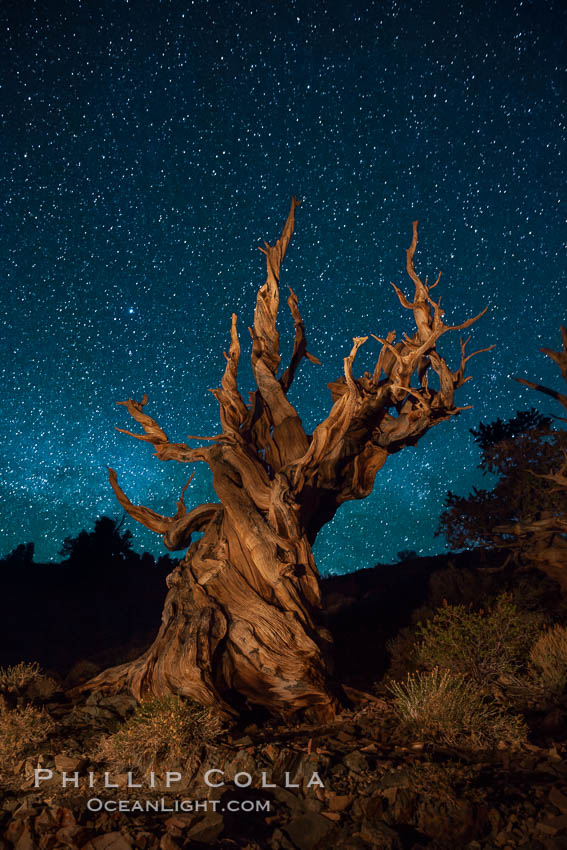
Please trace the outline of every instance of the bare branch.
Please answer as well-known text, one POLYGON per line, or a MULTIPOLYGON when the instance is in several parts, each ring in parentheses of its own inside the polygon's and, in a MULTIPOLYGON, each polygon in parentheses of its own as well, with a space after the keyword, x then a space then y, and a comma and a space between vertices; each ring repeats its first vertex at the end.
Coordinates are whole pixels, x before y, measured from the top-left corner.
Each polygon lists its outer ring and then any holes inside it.
POLYGON ((183 489, 182 494, 177 504, 177 511, 175 517, 169 517, 161 515, 147 507, 134 505, 125 494, 118 484, 116 471, 108 467, 110 483, 120 504, 129 515, 149 529, 163 536, 165 546, 172 551, 187 547, 191 543, 191 534, 203 530, 222 508, 219 504, 206 503, 199 506, 190 512, 185 511, 184 493, 193 476, 189 480, 183 489))
POLYGON ((380 342, 384 342, 373 373, 372 381, 376 387, 379 381, 383 370, 386 375, 390 375, 391 367, 393 362, 392 357, 397 358, 398 354, 397 349, 393 348, 392 343, 395 341, 396 332, 391 330, 383 341, 373 333, 371 335, 380 342))
POLYGON ((239 392, 237 380, 238 367, 241 350, 237 330, 237 315, 232 313, 231 336, 231 342, 228 356, 225 352, 226 363, 225 370, 221 383, 221 388, 212 390, 220 405, 220 418, 224 434, 237 435, 241 426, 246 420, 248 416, 248 410, 239 392))
POLYGON ((406 252, 406 268, 408 274, 415 285, 415 295, 412 307, 417 327, 419 338, 423 341, 429 335, 431 328, 431 311, 428 304, 429 298, 427 288, 416 273, 413 260, 418 241, 418 222, 414 220, 413 225, 412 240, 410 246, 406 252))
POLYGON ((536 477, 548 480, 558 485, 556 489, 558 491, 562 490, 567 487, 567 453, 564 449, 563 453, 565 460, 560 469, 553 473, 545 474, 539 474, 532 472, 532 474, 536 477))
MULTIPOLYGON (((556 351, 546 348, 541 348, 540 351, 549 357, 560 367, 563 379, 567 382, 567 328, 561 325, 561 332, 563 347, 563 351, 556 351)), ((515 380, 531 388, 548 395, 559 401, 560 404, 567 409, 567 395, 551 388, 546 387, 540 384, 532 382, 522 378, 515 378, 515 380)))
POLYGON ((294 319, 298 320, 294 350, 295 359, 279 381, 276 376, 280 361, 279 348, 279 335, 276 328, 276 322, 279 303, 279 279, 281 264, 294 229, 294 212, 299 203, 293 196, 289 213, 280 238, 274 247, 265 242, 264 252, 267 260, 267 279, 258 293, 253 327, 250 331, 252 339, 252 367, 258 390, 251 402, 247 425, 252 433, 258 455, 263 452, 265 463, 276 471, 286 464, 302 456, 307 449, 308 441, 299 416, 296 410, 287 399, 285 394, 301 357, 307 355, 304 345, 304 328, 292 293, 290 307, 294 319))
POLYGON ((298 298, 290 286, 290 294, 287 302, 295 324, 295 334, 293 350, 290 363, 280 379, 280 383, 285 393, 287 393, 293 381, 297 369, 303 357, 307 358, 312 363, 320 365, 320 360, 308 352, 307 348, 304 322, 300 314, 298 307, 298 298))
MULTIPOLYGON (((325 460, 318 473, 318 481, 322 478, 323 465, 326 481, 335 480, 336 489, 340 489, 336 496, 337 503, 352 498, 361 498, 369 492, 376 469, 382 465, 386 456, 418 441, 430 428, 468 408, 454 405, 455 391, 470 379, 464 375, 466 363, 481 350, 466 355, 466 342, 461 344, 461 359, 459 368, 454 373, 436 349, 437 342, 447 332, 466 328, 478 320, 486 311, 455 326, 444 324, 441 299, 433 300, 429 293, 440 281, 440 272, 432 286, 422 281, 415 271, 414 257, 418 241, 418 225, 414 221, 412 241, 406 253, 406 269, 415 286, 415 296, 411 301, 397 286, 393 286, 401 305, 413 312, 416 328, 414 336, 406 335, 396 344, 394 331, 385 337, 371 334, 382 346, 373 374, 356 379, 351 375, 329 384, 334 403, 330 416, 336 415, 335 405, 342 403, 349 414, 341 417, 342 428, 332 431, 327 420, 325 433, 317 436, 325 442, 325 460), (433 389, 428 378, 430 368, 438 375, 440 386, 438 390, 433 389), (362 474, 362 464, 368 464, 368 475, 362 474), (414 373, 417 377, 418 387, 411 386, 414 373), (394 407, 396 417, 387 411, 394 407)), ((312 443, 309 452, 310 458, 322 455, 312 443)))
POLYGON ((472 378, 472 376, 465 377, 465 372, 466 364, 473 358, 482 353, 487 353, 495 348, 495 344, 477 350, 467 355, 466 352, 466 347, 472 337, 468 336, 466 340, 461 339, 459 340, 461 353, 461 359, 459 368, 453 374, 455 380, 458 386, 461 386, 472 378))
POLYGON ((353 346, 349 355, 344 360, 344 372, 346 383, 346 390, 334 404, 326 419, 315 428, 308 450, 293 467, 292 476, 296 490, 309 478, 316 472, 318 466, 326 455, 340 443, 353 419, 361 403, 361 395, 352 374, 353 363, 357 352, 361 345, 367 341, 368 337, 356 337, 353 341, 353 346))
POLYGON ((534 382, 521 378, 514 378, 514 380, 542 393, 550 396, 555 399, 567 409, 567 395, 563 394, 556 390, 534 382))
POLYGON ((266 255, 267 275, 266 282, 258 291, 252 335, 253 339, 252 364, 254 372, 257 360, 261 358, 271 373, 275 375, 278 369, 280 361, 279 348, 279 335, 276 328, 276 322, 279 304, 279 280, 282 262, 294 229, 294 212, 299 202, 294 196, 291 201, 291 207, 281 235, 275 245, 271 247, 266 241, 265 248, 259 248, 266 255))
POLYGON ((119 432, 127 434, 139 440, 152 443, 156 450, 155 454, 161 460, 176 460, 180 462, 208 461, 208 450, 204 448, 192 449, 184 443, 170 443, 168 437, 155 420, 142 411, 148 400, 145 394, 141 403, 131 399, 116 404, 125 406, 132 417, 143 426, 145 434, 137 434, 124 429, 116 428, 119 432))

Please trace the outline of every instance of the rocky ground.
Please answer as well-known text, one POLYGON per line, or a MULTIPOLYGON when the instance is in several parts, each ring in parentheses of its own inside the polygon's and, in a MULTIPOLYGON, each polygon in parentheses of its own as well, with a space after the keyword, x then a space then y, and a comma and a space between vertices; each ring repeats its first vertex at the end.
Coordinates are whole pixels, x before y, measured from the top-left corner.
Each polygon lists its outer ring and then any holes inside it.
POLYGON ((109 780, 121 787, 104 791, 101 784, 105 766, 93 759, 98 739, 118 727, 134 708, 127 695, 104 697, 94 694, 75 702, 56 692, 38 699, 57 723, 53 735, 11 771, 4 764, 0 824, 0 850, 62 850, 69 847, 97 850, 200 848, 208 847, 288 850, 397 848, 441 848, 554 850, 567 847, 567 737, 562 732, 562 717, 541 718, 539 741, 482 755, 444 749, 402 739, 389 700, 375 697, 344 713, 331 726, 286 726, 270 722, 227 730, 187 765, 177 766, 184 778, 168 791, 158 774, 155 788, 127 789, 125 775, 110 775, 109 780), (88 800, 95 797, 103 807, 106 800, 160 801, 165 811, 135 812, 89 811, 88 800), (225 771, 226 786, 214 789, 205 786, 204 775, 209 767, 225 771), (79 772, 83 788, 61 788, 61 772, 79 772), (175 811, 175 800, 201 801, 201 809, 193 812, 175 811), (34 769, 52 770, 53 779, 34 788, 34 769), (241 783, 252 777, 251 787, 237 788, 231 780, 239 773, 241 783), (96 774, 96 788, 83 787, 89 770, 96 774), (261 803, 260 811, 229 811, 236 803, 242 810, 261 803), (276 788, 261 788, 262 772, 276 788), (322 781, 310 784, 314 774, 322 781))
MULTIPOLYGON (((17 698, 17 705, 43 708, 54 723, 48 739, 27 748, 24 759, 0 761, 0 850, 74 850, 124 850, 131 847, 144 850, 207 847, 288 850, 341 850, 437 848, 567 850, 567 700, 528 716, 528 740, 481 751, 451 749, 407 735, 398 724, 390 692, 373 684, 382 680, 390 662, 386 642, 414 619, 416 610, 435 609, 444 601, 473 603, 505 590, 519 591, 528 607, 535 593, 538 607, 553 613, 553 620, 566 622, 565 606, 556 588, 536 574, 523 589, 516 573, 500 569, 497 558, 469 566, 466 553, 448 564, 447 559, 419 559, 324 581, 325 619, 335 638, 337 679, 368 694, 329 726, 289 725, 253 716, 196 750, 185 764, 167 764, 167 770, 179 770, 184 779, 168 790, 158 768, 154 788, 126 788, 127 776, 114 770, 110 778, 119 788, 101 788, 106 764, 99 755, 99 745, 131 716, 135 705, 127 694, 105 697, 95 693, 70 699, 68 689, 110 663, 126 660, 140 651, 116 632, 115 653, 98 658, 94 641, 88 660, 69 672, 66 655, 58 670, 58 656, 47 652, 57 641, 46 642, 22 627, 21 649, 7 664, 32 656, 33 648, 44 645, 46 656, 42 663, 54 677, 17 698), (225 771, 226 785, 210 789, 203 780, 210 768, 225 771), (148 811, 112 811, 118 800, 151 804, 148 811), (80 774, 80 787, 61 788, 62 772, 80 774), (36 788, 34 770, 52 771, 53 777, 36 788), (252 776, 251 787, 236 787, 232 780, 238 774, 252 776), (95 775, 95 787, 84 787, 89 770, 95 775), (192 811, 181 810, 180 801, 192 801, 192 811), (262 787, 262 772, 274 787, 262 787), (320 781, 308 785, 315 772, 320 781)), ((70 660, 74 641, 66 640, 70 660)))

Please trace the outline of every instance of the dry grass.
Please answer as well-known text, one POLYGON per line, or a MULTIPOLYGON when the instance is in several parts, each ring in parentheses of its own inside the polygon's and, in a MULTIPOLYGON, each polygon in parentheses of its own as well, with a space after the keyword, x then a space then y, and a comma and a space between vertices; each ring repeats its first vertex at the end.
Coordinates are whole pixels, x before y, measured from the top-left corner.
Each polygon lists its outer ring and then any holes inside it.
POLYGON ((214 739, 222 730, 222 722, 210 710, 173 696, 141 702, 132 717, 114 734, 103 741, 97 755, 114 770, 155 770, 161 763, 169 767, 182 765, 195 755, 203 744, 214 739))
POLYGON ((556 625, 543 633, 534 643, 530 652, 530 661, 537 682, 541 684, 547 692, 557 696, 562 695, 567 689, 567 627, 560 625, 556 625))
POLYGON ((410 674, 404 683, 392 682, 388 688, 394 696, 395 710, 408 731, 426 739, 453 746, 477 749, 489 748, 502 741, 512 745, 525 739, 526 733, 525 725, 519 717, 505 713, 495 703, 487 701, 474 681, 461 674, 435 668, 430 672, 410 674))

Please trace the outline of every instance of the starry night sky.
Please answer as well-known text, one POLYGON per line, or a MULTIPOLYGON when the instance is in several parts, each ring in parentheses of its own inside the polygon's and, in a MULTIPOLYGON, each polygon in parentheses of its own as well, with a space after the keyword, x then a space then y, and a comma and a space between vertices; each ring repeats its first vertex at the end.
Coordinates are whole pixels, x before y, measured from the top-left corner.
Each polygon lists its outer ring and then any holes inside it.
MULTIPOLYGON (((559 346, 559 323, 566 320, 564 157, 566 8, 559 2, 445 2, 422 0, 371 2, 101 0, 97 2, 7 1, 0 8, 2 38, 0 166, 2 326, 1 554, 33 539, 38 560, 56 559, 64 537, 92 527, 101 513, 122 516, 105 477, 108 463, 131 500, 170 515, 192 467, 157 461, 149 447, 115 431, 114 426, 138 429, 117 401, 149 395, 148 411, 174 440, 219 433, 217 402, 207 390, 220 384, 233 310, 240 317, 242 393, 251 389, 248 335, 257 290, 265 278, 264 258, 256 246, 278 238, 294 192, 302 199, 281 280, 295 289, 307 328, 309 349, 323 361, 322 367, 304 362, 290 395, 310 431, 331 407, 327 383, 339 376, 353 336, 412 330, 389 282, 406 285, 405 260, 413 218, 421 222, 416 267, 422 276, 444 270, 440 290, 449 320, 456 323, 490 305, 489 313, 472 329, 474 349, 497 342, 497 348, 470 363, 474 380, 459 391, 458 402, 475 408, 432 430, 419 445, 388 460, 369 499, 345 505, 316 541, 315 556, 322 573, 347 571, 393 560, 400 549, 441 552, 445 541, 433 537, 447 488, 465 494, 479 478, 478 452, 467 429, 534 405, 555 413, 553 403, 510 380, 512 374, 558 386, 559 374, 537 348, 559 346)), ((200 463, 186 496, 188 506, 215 499, 206 465, 200 463)), ((129 520, 137 549, 162 553, 161 539, 129 520)), ((280 315, 283 363, 292 348, 293 325, 283 300, 280 315)), ((373 367, 380 344, 370 339, 357 356, 355 374, 373 367)), ((456 341, 445 336, 439 350, 455 358, 456 341)))

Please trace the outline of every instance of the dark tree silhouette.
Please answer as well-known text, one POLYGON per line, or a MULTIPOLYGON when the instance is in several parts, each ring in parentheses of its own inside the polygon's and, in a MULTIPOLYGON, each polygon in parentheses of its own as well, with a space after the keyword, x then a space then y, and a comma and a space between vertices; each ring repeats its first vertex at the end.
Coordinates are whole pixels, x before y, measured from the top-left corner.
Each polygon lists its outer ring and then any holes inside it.
POLYGON ((415 320, 415 331, 397 340, 394 331, 382 337, 371 335, 381 345, 374 370, 355 379, 353 369, 356 353, 369 337, 357 337, 344 363, 344 374, 329 385, 333 404, 327 417, 309 435, 287 395, 302 360, 320 363, 307 349, 305 329, 293 290, 287 300, 296 333, 288 367, 280 371, 279 334, 276 328, 281 265, 294 229, 294 214, 298 203, 294 197, 281 237, 274 246, 264 243, 268 277, 258 293, 252 329, 252 370, 256 386, 245 403, 237 386, 237 373, 241 350, 235 314, 221 387, 213 391, 220 405, 221 433, 211 438, 188 438, 209 442, 200 448, 170 441, 158 423, 145 412, 146 400, 121 402, 143 430, 142 435, 118 429, 153 446, 158 459, 186 463, 205 462, 211 470, 218 501, 187 510, 182 492, 175 515, 167 518, 146 507, 133 505, 118 484, 116 473, 110 469, 110 482, 122 507, 133 517, 162 536, 167 549, 189 548, 185 557, 168 577, 169 589, 156 642, 136 661, 108 670, 90 682, 88 688, 130 688, 137 697, 176 692, 231 714, 246 701, 281 714, 307 708, 321 719, 335 714, 343 694, 333 686, 329 669, 330 634, 315 620, 320 604, 319 578, 311 550, 318 532, 345 501, 364 498, 371 492, 375 477, 390 455, 417 443, 429 429, 466 409, 455 406, 455 391, 466 382, 465 367, 471 356, 462 340, 460 363, 453 372, 436 349, 442 335, 469 327, 479 316, 454 326, 444 324, 441 304, 430 296, 440 277, 431 285, 420 279, 413 266, 418 237, 416 221, 405 265, 415 291, 410 299, 395 285, 398 300, 415 320), (193 532, 204 532, 199 541, 191 542, 193 532))
MULTIPOLYGON (((442 516, 439 532, 445 533, 450 544, 457 548, 474 545, 489 545, 510 550, 518 563, 538 567, 567 590, 567 431, 555 429, 551 418, 538 413, 533 408, 504 423, 498 420, 490 425, 482 425, 474 435, 483 452, 482 469, 501 475, 493 491, 475 490, 469 497, 461 498, 449 492, 446 510, 442 516)), ((539 349, 560 367, 563 377, 567 382, 567 329, 561 327, 563 350, 539 349)), ((516 378, 520 383, 554 398, 567 410, 567 394, 521 378, 516 378)), ((553 417, 559 421, 567 421, 560 417, 553 417)))
POLYGON ((544 511, 563 510, 566 504, 566 495, 552 490, 544 480, 535 476, 557 467, 562 458, 562 449, 565 444, 565 435, 554 428, 553 420, 533 409, 519 412, 507 422, 500 419, 488 424, 480 423, 478 429, 471 429, 474 440, 481 450, 480 467, 484 473, 495 475, 498 479, 492 489, 474 488, 468 496, 462 497, 450 491, 446 499, 446 509, 441 516, 437 534, 443 534, 452 549, 484 547, 507 547, 513 542, 513 535, 495 530, 513 523, 533 520, 544 511))
POLYGON ((413 560, 418 558, 418 553, 414 550, 405 549, 397 552, 397 558, 400 563, 407 561, 413 560))
MULTIPOLYGON (((512 524, 499 527, 496 531, 513 537, 513 548, 559 583, 565 593, 567 590, 567 431, 562 431, 558 439, 562 452, 561 465, 556 463, 549 467, 546 472, 535 477, 548 485, 550 497, 554 498, 553 502, 534 517, 520 520, 512 524)), ((560 351, 544 348, 539 350, 550 358, 559 366, 563 379, 567 383, 567 329, 562 325, 561 334, 563 347, 560 351)), ((522 378, 515 378, 521 383, 555 399, 567 410, 567 394, 522 378)), ((567 422, 567 417, 557 417, 563 422, 567 422)))
POLYGON ((106 516, 100 516, 95 523, 94 529, 91 533, 83 529, 77 536, 65 538, 60 554, 67 564, 81 566, 114 567, 135 557, 132 547, 132 533, 128 530, 123 530, 124 518, 118 521, 106 516))
POLYGON ((33 541, 25 544, 23 543, 15 547, 16 548, 1 560, 3 564, 8 567, 28 566, 33 563, 35 547, 33 541))

